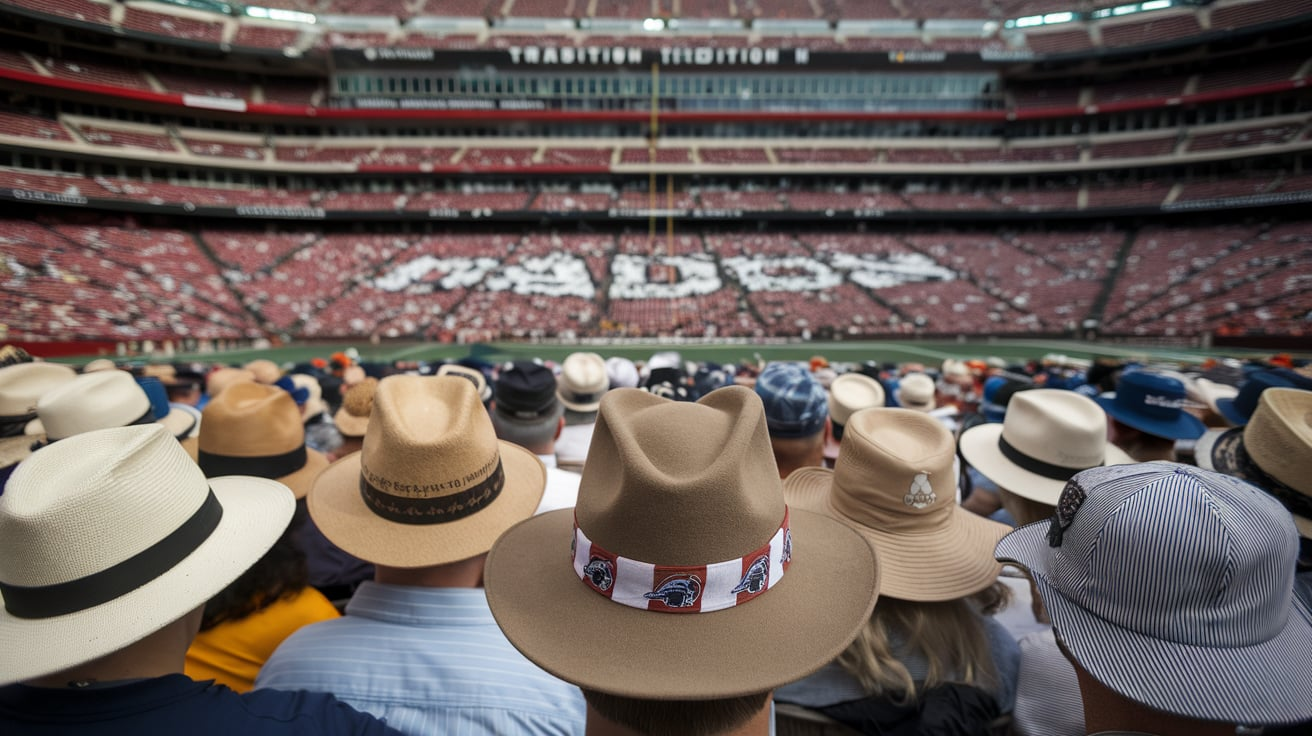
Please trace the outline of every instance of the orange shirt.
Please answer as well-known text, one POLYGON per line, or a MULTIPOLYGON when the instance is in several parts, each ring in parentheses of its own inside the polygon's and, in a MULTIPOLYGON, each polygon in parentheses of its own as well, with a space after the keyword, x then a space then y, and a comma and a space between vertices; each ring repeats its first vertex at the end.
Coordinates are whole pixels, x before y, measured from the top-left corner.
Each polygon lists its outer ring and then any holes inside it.
POLYGON ((261 667, 281 642, 302 626, 340 616, 329 600, 312 587, 306 587, 292 597, 284 598, 265 608, 240 620, 225 622, 209 630, 199 633, 186 653, 185 674, 195 680, 214 680, 240 693, 250 691, 261 667))

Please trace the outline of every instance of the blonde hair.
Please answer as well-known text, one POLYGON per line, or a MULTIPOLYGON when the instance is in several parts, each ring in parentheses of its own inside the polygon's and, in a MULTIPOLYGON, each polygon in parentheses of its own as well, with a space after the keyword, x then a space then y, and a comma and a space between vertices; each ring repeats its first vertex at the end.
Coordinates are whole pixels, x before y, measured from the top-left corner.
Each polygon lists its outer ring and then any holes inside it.
POLYGON ((899 704, 913 703, 917 697, 917 685, 898 655, 921 655, 927 663, 927 673, 920 686, 927 689, 950 682, 994 690, 999 682, 982 615, 990 615, 1005 606, 1011 593, 1003 584, 997 582, 970 597, 941 602, 916 602, 881 596, 871 617, 856 638, 835 661, 858 681, 869 695, 887 698, 899 704), (894 652, 891 635, 894 631, 904 643, 899 651, 894 652))
POLYGON ((583 695, 588 705, 604 719, 647 736, 713 736, 731 731, 744 725, 764 709, 770 691, 720 699, 692 701, 682 700, 650 700, 620 696, 587 689, 582 689, 583 695))

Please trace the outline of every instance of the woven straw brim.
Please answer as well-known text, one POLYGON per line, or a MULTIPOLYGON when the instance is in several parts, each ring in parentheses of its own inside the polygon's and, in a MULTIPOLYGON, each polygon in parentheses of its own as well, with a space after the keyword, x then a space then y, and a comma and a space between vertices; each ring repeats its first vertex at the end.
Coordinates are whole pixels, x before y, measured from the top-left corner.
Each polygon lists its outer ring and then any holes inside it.
POLYGON ((1010 529, 1006 526, 953 506, 946 525, 920 532, 893 533, 866 526, 845 516, 832 505, 831 489, 833 470, 807 467, 790 473, 784 484, 785 499, 790 507, 821 513, 850 527, 868 540, 878 552, 881 568, 881 595, 912 601, 928 602, 953 600, 976 593, 992 584, 1001 572, 1001 566, 992 557, 994 546, 1010 529))
POLYGON ((157 421, 161 424, 177 439, 181 440, 192 434, 199 424, 197 417, 186 410, 171 404, 169 415, 157 421))
POLYGON ((94 608, 47 619, 18 619, 0 608, 0 650, 6 653, 0 660, 0 686, 48 675, 99 658, 138 641, 196 609, 226 587, 263 556, 287 527, 296 506, 291 495, 276 481, 236 475, 207 481, 224 510, 218 526, 201 546, 167 572, 127 594, 94 608))
POLYGON ((345 437, 360 438, 365 436, 370 416, 360 416, 349 413, 340 408, 334 416, 334 423, 341 434, 345 437))
POLYGON ((511 643, 527 658, 557 677, 585 688, 627 697, 663 700, 701 700, 732 697, 765 691, 811 674, 842 652, 869 618, 876 599, 879 573, 875 552, 862 538, 836 522, 804 511, 789 511, 794 555, 786 574, 769 590, 742 605, 710 613, 663 613, 633 608, 604 598, 579 579, 570 562, 573 509, 562 509, 537 516, 509 530, 492 549, 485 570, 485 588, 493 615, 511 643))
POLYGON ((546 469, 535 455, 519 446, 498 440, 506 484, 498 497, 485 507, 462 519, 438 524, 407 524, 389 521, 377 515, 366 505, 360 490, 361 452, 357 451, 334 462, 321 473, 308 496, 308 508, 314 522, 328 539, 345 551, 365 561, 396 568, 418 568, 459 561, 487 552, 503 531, 533 515, 545 491, 546 469))
POLYGON ((1108 688, 1132 700, 1158 710, 1199 719, 1239 723, 1291 723, 1312 719, 1312 677, 1308 677, 1307 663, 1312 660, 1312 612, 1292 594, 1287 622, 1281 632, 1267 642, 1247 647, 1211 647, 1190 645, 1153 638, 1113 624, 1069 600, 1048 582, 1052 555, 1047 536, 1049 523, 1045 521, 1019 528, 997 545, 997 559, 1028 568, 1052 620, 1057 637, 1086 671, 1108 688))
MULTIPOLYGON (((1020 467, 1007 459, 999 448, 998 441, 1002 434, 1004 425, 995 423, 975 426, 963 433, 959 439, 959 449, 966 462, 999 486, 1018 496, 1051 506, 1056 506, 1067 481, 1046 477, 1020 467)), ((1133 458, 1119 448, 1109 443, 1105 446, 1103 466, 1114 465, 1135 464, 1133 458)))
POLYGON ((320 452, 306 447, 306 464, 299 470, 287 476, 276 479, 290 488, 298 500, 306 497, 318 476, 330 465, 326 456, 320 452))

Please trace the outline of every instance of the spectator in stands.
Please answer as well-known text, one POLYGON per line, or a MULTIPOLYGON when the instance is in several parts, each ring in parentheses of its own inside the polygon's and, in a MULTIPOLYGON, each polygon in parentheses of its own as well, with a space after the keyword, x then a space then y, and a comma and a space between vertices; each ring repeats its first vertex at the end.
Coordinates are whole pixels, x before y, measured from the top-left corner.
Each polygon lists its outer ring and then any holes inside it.
POLYGON ((581 473, 588 452, 601 398, 610 387, 606 361, 597 353, 581 352, 571 354, 563 361, 558 382, 558 395, 565 409, 565 425, 556 444, 556 455, 559 467, 581 473))
POLYGON ((824 453, 826 466, 832 467, 837 457, 845 426, 850 417, 860 410, 885 406, 886 394, 881 384, 874 378, 860 372, 850 372, 839 375, 829 387, 827 403, 829 412, 831 432, 826 436, 824 453))
POLYGON ((1 661, 0 731, 28 734, 168 733, 211 734, 393 734, 392 730, 328 696, 274 691, 245 695, 182 676, 183 655, 198 626, 204 601, 234 580, 282 534, 294 512, 294 497, 281 483, 249 477, 205 478, 166 429, 152 425, 98 430, 71 437, 38 450, 15 474, 0 505, 0 538, 7 549, 0 557, 5 611, 0 613, 6 655, 1 661))
POLYGON ((612 390, 602 401, 578 508, 539 515, 502 535, 487 558, 488 602, 509 639, 532 660, 585 689, 590 733, 765 735, 772 729, 769 708, 770 690, 814 670, 851 639, 870 614, 876 596, 878 563, 870 546, 856 534, 822 515, 785 506, 760 402, 746 387, 730 387, 712 392, 698 402, 672 402, 637 390, 612 390), (603 646, 580 648, 579 638, 606 632, 603 646), (572 539, 573 561, 548 553, 572 539))
POLYGON ((1110 440, 1138 462, 1175 459, 1175 444, 1177 440, 1195 440, 1206 430, 1201 421, 1183 410, 1186 395, 1182 381, 1147 369, 1123 372, 1115 393, 1099 395, 1096 400, 1112 420, 1110 440))
POLYGON ((328 465, 325 456, 306 447, 300 413, 290 395, 279 387, 247 382, 230 387, 212 400, 203 411, 197 461, 205 476, 249 475, 276 480, 291 489, 297 501, 297 515, 280 540, 254 565, 207 604, 200 632, 187 652, 187 675, 196 679, 213 679, 241 693, 252 689, 256 673, 281 642, 302 626, 338 616, 330 600, 312 586, 306 557, 312 555, 319 582, 342 573, 338 551, 327 546, 312 525, 307 525, 304 499, 315 477, 328 465))
POLYGON ((337 460, 361 449, 371 415, 379 379, 369 377, 345 389, 341 405, 333 417, 334 423, 343 440, 330 459, 337 460))
POLYGON ((830 433, 828 398, 824 389, 804 365, 785 362, 775 362, 767 365, 755 382, 754 390, 763 402, 771 444, 781 480, 801 467, 823 467, 826 439, 830 433))
POLYGON ((1164 461, 1089 469, 1074 476, 1065 486, 1049 524, 1031 524, 1008 535, 996 548, 997 559, 1022 565, 1030 571, 1050 615, 1061 649, 1076 667, 1088 733, 1225 734, 1261 732, 1236 726, 1296 723, 1312 718, 1312 678, 1307 677, 1307 662, 1312 660, 1312 613, 1292 595, 1299 538, 1285 508, 1253 485, 1213 472, 1164 461))
POLYGON ((545 487, 545 469, 530 451, 497 439, 472 383, 460 377, 391 376, 380 383, 364 449, 333 464, 316 480, 309 499, 312 518, 337 545, 377 565, 375 581, 364 583, 347 604, 345 617, 304 628, 281 645, 259 675, 258 687, 331 692, 409 734, 583 733, 583 702, 577 690, 547 675, 518 654, 495 626, 482 589, 486 553, 500 533, 534 514, 545 487))
POLYGON ((1199 439, 1196 448, 1196 463, 1203 468, 1242 478, 1265 490, 1281 502, 1291 514, 1301 539, 1296 580, 1296 594, 1312 609, 1312 466, 1312 391, 1289 388, 1273 388, 1262 392, 1250 421, 1243 427, 1226 430, 1210 430, 1199 439))
POLYGON ((496 380, 491 417, 495 433, 501 440, 513 443, 534 453, 547 469, 546 489, 536 513, 574 506, 578 495, 580 475, 556 467, 556 443, 564 426, 564 407, 558 395, 557 381, 551 370, 543 365, 529 361, 517 361, 502 369, 496 380))
POLYGON ((835 469, 809 468, 797 471, 785 481, 785 496, 791 509, 820 511, 858 531, 874 545, 881 560, 880 602, 858 639, 832 663, 814 675, 778 691, 779 700, 814 708, 865 732, 881 732, 899 721, 927 724, 948 720, 959 725, 957 732, 976 733, 1012 707, 1018 654, 1015 641, 990 615, 1006 604, 1006 589, 996 581, 1001 570, 989 551, 1009 528, 961 510, 956 501, 955 443, 950 432, 933 418, 915 410, 876 408, 855 413, 848 421, 835 469))

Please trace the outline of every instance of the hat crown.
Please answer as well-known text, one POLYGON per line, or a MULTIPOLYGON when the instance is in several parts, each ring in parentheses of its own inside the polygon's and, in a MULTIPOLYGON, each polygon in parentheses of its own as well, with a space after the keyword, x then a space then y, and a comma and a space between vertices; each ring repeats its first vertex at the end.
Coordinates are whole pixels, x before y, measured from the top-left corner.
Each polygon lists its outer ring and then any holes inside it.
POLYGON ((484 482, 496 472, 500 458, 500 447, 490 420, 472 383, 459 376, 431 376, 393 375, 379 381, 361 455, 361 478, 384 494, 410 500, 438 499, 462 493, 484 482))
POLYGON ((900 379, 898 386, 898 395, 903 406, 915 406, 928 405, 932 408, 935 398, 936 389, 933 379, 923 373, 916 372, 907 375, 900 379))
POLYGON ((1186 396, 1185 388, 1183 382, 1176 378, 1151 371, 1130 371, 1123 375, 1117 385, 1115 403, 1138 414, 1153 418, 1170 419, 1178 415, 1182 410, 1186 396))
POLYGON ((1283 629, 1290 609, 1297 545, 1296 532, 1287 512, 1275 500, 1249 483, 1217 473, 1170 462, 1092 468, 1075 476, 1064 491, 1059 509, 1076 508, 1058 547, 1051 551, 1050 583, 1069 600, 1109 622, 1153 638, 1192 646, 1220 647, 1250 646, 1269 640, 1283 629))
POLYGON ((871 408, 854 413, 845 427, 830 493, 832 506, 847 518, 865 526, 890 532, 931 529, 948 524, 956 502, 955 444, 951 434, 942 423, 922 412, 898 408, 871 408))
POLYGON ((580 529, 598 546, 621 556, 660 565, 692 566, 716 563, 749 554, 771 539, 784 519, 785 505, 760 398, 744 387, 727 387, 714 391, 695 403, 670 401, 637 389, 615 389, 603 397, 579 492, 576 518, 580 529))
POLYGON ((145 390, 125 371, 111 370, 79 375, 68 382, 55 388, 40 398, 35 407, 49 439, 59 440, 92 430, 127 426, 139 420, 148 412, 152 412, 146 421, 153 421, 152 403, 145 390))
POLYGON ((38 401, 44 394, 74 379, 77 374, 73 369, 65 365, 41 362, 27 362, 14 364, 0 368, 0 419, 24 416, 33 412, 38 401))
POLYGON ((829 389, 829 411, 833 422, 844 426, 854 413, 863 409, 884 407, 886 398, 884 388, 876 379, 864 374, 852 372, 843 374, 835 378, 829 389))
POLYGON ((21 586, 47 586, 79 579, 125 561, 163 539, 190 518, 209 496, 207 480, 179 443, 159 424, 88 431, 40 449, 17 467, 0 499, 0 582, 21 586))
POLYGON ((1050 465, 1076 470, 1080 470, 1103 464, 1107 449, 1107 416, 1093 399, 1076 393, 1059 389, 1033 389, 1013 394, 1004 418, 1001 438, 1021 454, 1050 465))
POLYGON ((1281 483, 1305 495, 1312 496, 1312 391, 1289 388, 1272 388, 1261 393, 1257 408, 1248 424, 1243 429, 1243 448, 1262 471, 1281 483))
POLYGON ((250 458, 277 455, 293 451, 305 444, 305 434, 300 411, 290 394, 278 387, 264 384, 246 382, 232 385, 210 401, 203 410, 198 442, 200 451, 213 455, 235 458, 250 458))
POLYGON ((593 353, 573 353, 566 357, 562 365, 562 370, 559 379, 559 391, 563 399, 574 402, 589 403, 599 401, 600 397, 610 386, 605 362, 600 355, 593 353))

